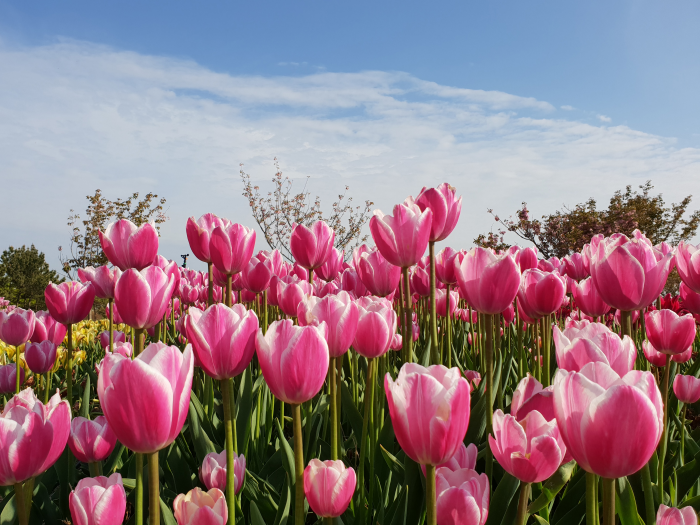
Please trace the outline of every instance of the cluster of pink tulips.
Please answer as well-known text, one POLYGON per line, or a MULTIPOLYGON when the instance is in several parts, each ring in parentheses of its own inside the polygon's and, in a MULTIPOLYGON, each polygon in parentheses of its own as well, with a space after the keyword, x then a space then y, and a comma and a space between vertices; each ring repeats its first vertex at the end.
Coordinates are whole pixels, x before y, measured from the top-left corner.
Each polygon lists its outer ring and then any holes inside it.
POLYGON ((700 429, 695 425, 700 388, 696 322, 700 319, 700 247, 654 245, 640 232, 593 237, 581 252, 562 258, 539 259, 535 249, 514 246, 503 252, 477 247, 464 252, 446 247, 436 253, 435 243, 447 240, 458 222, 462 203, 445 183, 395 206, 391 216, 377 211, 368 224, 375 246, 362 245, 350 255, 337 248, 334 231, 324 222, 293 226, 289 262, 277 251, 255 250, 256 231, 210 213, 187 221, 186 234, 193 254, 208 267, 205 273, 182 267, 158 254, 158 235, 154 225, 118 220, 99 235, 108 266, 78 270, 79 280, 47 286, 45 313, 5 307, 0 313, 0 340, 9 348, 0 369, 0 389, 6 398, 0 418, 0 482, 20 524, 61 519, 77 524, 168 523, 195 525, 308 523, 465 525, 512 524, 696 525, 700 499, 700 429), (87 342, 76 327, 90 316, 96 299, 107 302, 98 336, 87 342), (679 297, 660 296, 674 267, 682 281, 679 297))

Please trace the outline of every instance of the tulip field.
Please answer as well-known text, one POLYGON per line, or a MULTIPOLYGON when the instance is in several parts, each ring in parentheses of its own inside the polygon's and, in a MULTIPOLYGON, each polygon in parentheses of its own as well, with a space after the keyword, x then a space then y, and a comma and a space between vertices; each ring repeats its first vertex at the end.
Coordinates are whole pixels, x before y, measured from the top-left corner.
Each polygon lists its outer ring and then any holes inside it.
POLYGON ((500 253, 481 247, 445 247, 460 217, 462 201, 452 186, 442 183, 396 205, 389 216, 377 210, 368 224, 373 242, 346 254, 334 247, 334 231, 324 222, 293 226, 289 245, 294 261, 285 261, 279 251, 255 251, 256 230, 209 213, 182 226, 194 255, 208 266, 208 273, 182 267, 158 254, 158 233, 152 224, 136 225, 124 219, 111 223, 99 237, 108 265, 78 269, 78 280, 49 285, 45 291, 46 311, 24 310, 0 301, 0 385, 3 407, 0 417, 0 524, 273 525, 333 524, 356 525, 697 525, 700 502, 700 363, 696 324, 700 319, 700 245, 653 245, 642 232, 593 237, 580 253, 544 259, 532 248, 514 246, 500 253), (682 280, 678 296, 661 295, 673 270, 682 280), (96 313, 95 298, 106 300, 107 308, 96 313))

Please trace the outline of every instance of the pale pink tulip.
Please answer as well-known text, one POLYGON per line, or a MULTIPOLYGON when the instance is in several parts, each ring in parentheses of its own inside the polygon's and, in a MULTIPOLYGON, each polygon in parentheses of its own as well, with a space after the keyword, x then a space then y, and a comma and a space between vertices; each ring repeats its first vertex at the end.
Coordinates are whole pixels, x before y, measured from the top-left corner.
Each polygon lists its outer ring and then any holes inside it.
POLYGON ((518 422, 522 422, 529 413, 533 411, 537 411, 548 421, 555 420, 553 391, 553 387, 544 388, 540 382, 528 373, 526 377, 521 380, 513 394, 512 399, 510 413, 518 422))
POLYGON ((33 311, 20 308, 15 308, 10 312, 0 311, 0 339, 8 345, 17 346, 23 345, 29 340, 33 333, 35 328, 35 315, 33 311))
POLYGON ((591 317, 599 317, 603 316, 609 312, 611 307, 604 302, 593 283, 592 279, 589 277, 582 280, 578 283, 575 283, 572 291, 576 304, 580 309, 582 313, 591 317))
POLYGON ((65 337, 67 329, 65 325, 59 323, 50 315, 48 311, 39 311, 35 313, 35 320, 34 331, 30 339, 33 342, 40 342, 48 340, 55 344, 57 346, 61 344, 65 337))
POLYGON ((678 246, 675 256, 675 261, 678 272, 683 282, 691 290, 696 293, 700 293, 700 245, 697 246, 681 241, 678 246))
POLYGON ((352 345, 354 350, 368 359, 381 356, 388 351, 397 328, 397 315, 389 301, 379 300, 370 296, 356 302, 358 309, 358 322, 354 340, 352 345))
POLYGON ((415 200, 416 205, 423 211, 429 208, 433 216, 431 224, 429 240, 435 242, 443 240, 453 231, 457 224, 461 211, 462 201, 462 197, 455 198, 456 189, 447 183, 442 183, 436 188, 423 188, 415 200))
POLYGON ((325 322, 327 327, 327 340, 330 357, 339 357, 347 352, 355 337, 358 328, 359 312, 357 307, 348 293, 341 290, 337 295, 330 295, 320 299, 316 297, 309 297, 300 303, 298 309, 298 321, 300 326, 315 325, 325 322))
POLYGON ((57 347, 51 341, 47 340, 40 343, 27 343, 25 346, 24 356, 28 367, 36 374, 44 374, 53 368, 56 360, 57 347))
POLYGON ((231 275, 239 273, 246 267, 252 256, 255 246, 256 235, 255 230, 236 223, 214 227, 211 235, 209 245, 211 261, 216 268, 224 274, 231 275))
POLYGON ((186 229, 187 238, 191 249, 195 257, 200 260, 207 263, 212 262, 210 250, 210 242, 213 231, 216 227, 225 228, 232 224, 228 219, 220 218, 212 213, 206 213, 196 220, 192 216, 187 220, 186 229))
POLYGON ((315 269, 323 265, 331 255, 335 239, 335 234, 331 227, 324 221, 318 220, 309 227, 302 224, 296 224, 293 226, 290 238, 290 250, 296 262, 305 269, 315 269))
MULTIPOLYGON (((455 454, 446 462, 436 466, 436 470, 443 468, 449 469, 451 471, 456 471, 462 469, 475 469, 478 455, 478 448, 472 443, 467 446, 463 442, 455 454)), ((420 465, 424 475, 426 474, 425 465, 420 465)))
POLYGON ((696 328, 695 321, 691 314, 680 316, 671 310, 662 310, 650 311, 645 314, 645 321, 647 337, 654 348, 661 353, 673 355, 680 354, 686 351, 691 345, 696 335, 696 328))
POLYGON ((445 467, 436 469, 437 521, 438 525, 483 525, 487 522, 489 507, 489 483, 487 474, 479 474, 472 469, 466 468, 452 471, 445 467))
POLYGON ((684 403, 689 404, 696 403, 700 398, 700 379, 690 375, 685 375, 679 374, 675 376, 673 383, 673 390, 678 400, 684 403))
POLYGON ((82 283, 91 283, 94 288, 96 297, 104 299, 113 299, 115 285, 122 272, 118 267, 110 268, 105 265, 94 268, 90 266, 84 268, 78 269, 78 277, 82 283))
POLYGON ((120 473, 114 473, 109 478, 102 476, 81 479, 69 496, 69 505, 73 525, 117 525, 123 523, 126 507, 126 496, 120 473))
POLYGON ((176 497, 173 503, 174 515, 178 525, 226 525, 228 518, 228 510, 226 500, 222 491, 216 488, 213 488, 206 492, 197 487, 190 491, 185 495, 181 494, 176 497))
MULTIPOLYGON (((199 470, 199 478, 208 490, 215 488, 225 492, 227 480, 226 450, 224 450, 220 453, 213 452, 206 455, 202 464, 199 470)), ((243 454, 238 455, 234 453, 234 486, 235 494, 238 494, 242 488, 245 479, 246 465, 246 460, 243 454)))
POLYGON ((51 317, 61 324, 67 325, 77 323, 87 318, 94 302, 95 294, 94 288, 91 283, 85 284, 76 281, 62 282, 58 285, 51 283, 47 286, 44 293, 46 305, 51 317))
POLYGON ((113 302, 111 305, 107 305, 105 308, 105 317, 109 319, 110 308, 110 306, 113 312, 113 322, 116 324, 123 324, 123 321, 117 310, 113 302))
POLYGON ((656 525, 698 525, 698 517, 693 507, 687 506, 681 509, 675 508, 670 508, 665 505, 660 504, 656 518, 656 525))
POLYGON ((128 269, 122 274, 115 287, 115 303, 124 322, 135 329, 151 328, 161 321, 170 301, 175 284, 173 275, 169 276, 160 268, 153 265, 139 272, 134 269, 128 269))
POLYGON ((427 248, 431 232, 432 212, 428 207, 423 211, 414 203, 407 199, 407 202, 394 206, 393 216, 383 214, 380 210, 376 210, 370 221, 370 231, 377 248, 389 263, 402 268, 409 268, 419 261, 427 248))
POLYGON ((108 225, 104 233, 99 231, 100 242, 105 255, 109 262, 123 271, 133 268, 139 271, 151 265, 157 254, 159 242, 158 233, 154 225, 150 223, 145 223, 138 227, 128 219, 121 219, 108 225))
POLYGON ((566 291, 565 283, 559 274, 555 273, 547 273, 537 269, 528 269, 522 275, 520 287, 518 293, 518 302, 527 316, 533 319, 538 319, 555 312, 561 307, 565 297, 566 291))
POLYGON ((470 386, 470 392, 472 392, 478 388, 482 380, 481 375, 478 371, 466 370, 464 374, 465 378, 468 382, 470 386))
POLYGON ((68 444, 74 456, 80 461, 86 463, 98 462, 107 459, 112 452, 116 444, 117 438, 104 416, 99 416, 92 421, 82 417, 77 417, 72 420, 70 427, 70 434, 68 440, 68 444))
POLYGON ((368 291, 373 295, 381 297, 385 297, 394 292, 399 284, 401 276, 401 268, 389 263, 376 248, 362 254, 357 261, 356 268, 357 274, 368 291))
POLYGON ((304 471, 304 493, 311 509, 321 518, 339 517, 346 511, 354 493, 356 485, 356 477, 354 469, 345 467, 343 461, 321 461, 317 459, 312 459, 304 471))
POLYGON ((484 314, 498 314, 505 310, 513 301, 518 293, 521 277, 517 265, 510 254, 496 255, 490 250, 476 246, 466 254, 461 262, 456 257, 455 262, 455 270, 461 294, 471 307, 484 314))
POLYGON ((553 329, 553 338, 555 345, 557 362, 560 369, 578 372, 587 364, 593 362, 602 362, 610 366, 620 377, 633 370, 637 353, 634 343, 630 337, 626 336, 621 338, 602 323, 591 323, 580 329, 568 328, 563 332, 555 325, 553 329))
MULTIPOLYGON (((657 351, 653 346, 650 341, 646 340, 642 342, 643 352, 648 361, 656 367, 662 368, 666 366, 667 355, 657 351)), ((689 347, 685 352, 678 354, 668 356, 673 361, 679 363, 686 363, 692 356, 692 347, 689 347)))
MULTIPOLYGON (((103 349, 108 349, 109 345, 110 334, 108 330, 103 330, 105 331, 100 332, 99 337, 100 344, 103 349)), ((113 340, 114 344, 126 342, 126 334, 118 330, 113 330, 113 340)))

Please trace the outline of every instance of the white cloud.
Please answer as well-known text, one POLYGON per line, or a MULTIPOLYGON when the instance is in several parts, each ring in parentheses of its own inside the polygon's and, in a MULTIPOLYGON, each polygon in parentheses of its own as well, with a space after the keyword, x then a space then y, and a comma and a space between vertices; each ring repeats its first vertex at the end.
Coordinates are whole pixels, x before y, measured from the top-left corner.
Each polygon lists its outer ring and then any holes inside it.
POLYGON ((559 107, 563 110, 570 111, 576 109, 573 106, 569 105, 564 105, 559 107))
POLYGON ((607 123, 609 123, 613 120, 609 117, 604 115, 598 115, 597 118, 602 122, 607 123))
POLYGON ((676 147, 674 140, 619 126, 602 126, 554 117, 554 107, 547 102, 506 93, 444 86, 400 72, 319 73, 298 77, 236 76, 210 70, 191 61, 143 55, 80 42, 63 42, 50 46, 30 48, 0 47, 0 68, 3 72, 3 88, 0 92, 0 178, 3 200, 0 236, 4 244, 36 243, 54 263, 57 245, 66 245, 69 231, 64 222, 70 208, 85 209, 84 196, 98 188, 111 197, 153 191, 168 199, 170 222, 163 228, 162 253, 170 259, 188 251, 184 230, 186 217, 211 211, 239 222, 252 223, 238 178, 239 162, 257 179, 268 180, 273 174, 272 159, 277 155, 286 174, 297 177, 311 176, 310 191, 329 203, 348 183, 356 201, 372 200, 385 211, 426 185, 450 181, 464 197, 463 218, 449 242, 456 247, 467 247, 475 236, 494 225, 485 208, 490 207, 504 217, 525 200, 535 216, 593 197, 604 201, 617 189, 651 179, 670 202, 700 191, 700 149, 676 147))

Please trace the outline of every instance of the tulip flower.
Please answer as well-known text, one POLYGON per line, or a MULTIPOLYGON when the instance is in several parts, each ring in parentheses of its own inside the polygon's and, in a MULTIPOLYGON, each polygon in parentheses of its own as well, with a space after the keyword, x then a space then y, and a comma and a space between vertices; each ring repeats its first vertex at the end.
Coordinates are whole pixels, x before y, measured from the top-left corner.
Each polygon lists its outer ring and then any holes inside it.
POLYGON ((117 440, 116 436, 110 427, 107 420, 104 416, 99 416, 92 421, 82 417, 77 417, 72 420, 70 427, 70 434, 68 440, 68 444, 74 456, 80 461, 86 463, 94 463, 107 459, 114 449, 117 440))
POLYGON ((369 293, 359 276, 356 270, 352 268, 349 268, 344 270, 340 277, 340 288, 352 294, 356 298, 365 296, 369 293))
MULTIPOLYGON (((436 466, 436 473, 442 468, 448 469, 451 471, 456 471, 462 469, 475 469, 477 460, 478 452, 477 446, 473 444, 465 445, 463 442, 455 454, 446 462, 436 466)), ((426 474, 425 465, 420 465, 424 475, 426 474)))
POLYGON ((686 363, 692 356, 692 347, 689 347, 684 353, 667 356, 668 355, 657 351, 653 346, 650 341, 646 340, 642 342, 643 352, 648 361, 653 365, 659 368, 662 368, 666 366, 667 357, 670 357, 671 361, 679 363, 686 363))
POLYGON ((527 316, 533 319, 538 319, 556 312, 562 304, 566 293, 566 287, 564 282, 560 276, 556 273, 547 273, 537 269, 528 269, 522 274, 522 278, 518 294, 518 302, 522 307, 527 316))
POLYGON ((327 328, 327 340, 330 356, 333 358, 341 356, 346 353, 352 343, 357 331, 359 316, 359 310, 348 293, 341 290, 337 295, 330 295, 320 299, 316 297, 308 297, 299 304, 298 311, 298 321, 301 326, 317 325, 325 321, 327 328))
POLYGON ((576 304, 580 309, 582 313, 591 317, 601 317, 608 313, 611 309, 609 305, 605 303, 595 287, 591 278, 582 279, 579 283, 575 283, 572 291, 576 304))
POLYGON ((255 246, 256 235, 254 230, 239 224, 235 223, 226 225, 216 226, 213 230, 211 234, 209 245, 211 261, 216 268, 224 274, 231 275, 239 273, 246 267, 252 256, 255 246))
POLYGON ((397 327, 397 316, 391 305, 383 302, 370 300, 366 302, 358 302, 358 322, 354 340, 352 346, 356 352, 369 359, 381 356, 388 351, 397 327))
POLYGON ((340 251, 333 247, 328 258, 324 264, 316 268, 315 273, 323 280, 327 282, 333 281, 343 269, 344 259, 344 251, 340 251))
POLYGON ((115 303, 124 322, 135 329, 147 329, 153 327, 161 321, 170 301, 175 284, 173 275, 169 276, 160 268, 155 265, 140 271, 133 269, 126 270, 119 279, 115 287, 115 303))
MULTIPOLYGON (((447 297, 448 295, 446 290, 436 290, 436 308, 438 317, 442 318, 446 317, 447 307, 447 297)), ((449 291, 450 301, 450 317, 454 317, 457 306, 459 300, 459 296, 458 292, 454 291, 449 291)))
POLYGON ((260 258, 252 256, 241 274, 242 283, 245 288, 250 291, 257 294, 262 292, 268 288, 271 279, 273 275, 271 263, 266 259, 260 258))
POLYGON ((318 220, 309 227, 302 224, 294 224, 292 230, 290 237, 290 250, 295 260, 299 265, 308 270, 313 270, 323 265, 331 255, 335 239, 335 233, 331 227, 324 221, 318 220))
POLYGON ((402 268, 409 268, 419 261, 427 248, 431 231, 432 217, 432 211, 427 207, 424 212, 413 202, 407 202, 394 206, 393 216, 385 215, 377 209, 370 221, 370 231, 377 248, 389 263, 402 268))
POLYGON ((530 412, 535 411, 539 412, 547 422, 555 420, 553 391, 553 387, 544 388, 540 382, 528 373, 526 377, 521 380, 513 394, 512 399, 510 413, 518 422, 522 422, 530 412))
POLYGON ((469 383, 470 387, 470 393, 477 389, 481 381, 481 375, 479 372, 471 370, 466 370, 464 374, 465 378, 469 383))
POLYGON ((20 308, 16 308, 9 313, 0 310, 0 339, 8 345, 19 346, 27 342, 33 334, 35 326, 35 315, 33 311, 20 308))
MULTIPOLYGON (((208 490, 215 488, 224 491, 226 487, 227 479, 227 469, 226 452, 225 450, 218 454, 213 452, 206 455, 202 464, 199 470, 199 478, 208 490)), ((235 494, 239 494, 245 480, 246 464, 245 456, 234 454, 234 458, 233 462, 235 471, 234 478, 235 494)))
MULTIPOLYGON (((109 349, 110 339, 110 332, 106 330, 99 333, 99 338, 100 344, 103 349, 109 349)), ((113 332, 113 344, 125 343, 127 337, 125 333, 117 330, 113 332)))
POLYGON ((126 507, 126 496, 120 473, 114 473, 109 478, 102 476, 81 479, 74 490, 69 494, 69 504, 73 525, 117 525, 123 523, 126 507))
POLYGON ((78 269, 78 276, 81 282, 85 284, 90 283, 93 285, 96 297, 104 299, 113 299, 115 285, 121 274, 121 270, 117 267, 110 269, 107 265, 94 268, 90 266, 84 268, 78 269))
POLYGON ((520 273, 511 255, 496 255, 490 250, 476 246, 470 250, 461 262, 455 258, 455 270, 461 293, 468 304, 481 313, 488 314, 499 314, 511 304, 517 295, 521 280, 520 273))
POLYGON ((430 277, 427 270, 417 265, 413 269, 411 276, 411 289, 416 293, 422 297, 426 297, 430 296, 430 283, 429 281, 430 277))
MULTIPOLYGON (((0 393, 4 394, 14 392, 16 391, 16 380, 18 367, 14 364, 9 364, 7 365, 0 365, 0 393)), ((23 367, 19 367, 20 379, 20 385, 24 384, 25 376, 25 372, 23 367)))
POLYGON ((176 497, 173 503, 174 515, 178 525, 226 525, 228 518, 228 510, 224 495, 219 489, 213 488, 206 492, 197 487, 190 491, 185 495, 181 494, 176 497))
POLYGON ((77 323, 87 318, 94 302, 95 294, 95 290, 91 283, 84 284, 77 281, 62 282, 58 285, 50 283, 45 290, 45 299, 48 310, 52 318, 58 322, 67 326, 77 323))
POLYGON ((118 324, 123 324, 123 321, 116 308, 113 302, 107 305, 105 309, 105 316, 110 319, 110 310, 112 315, 113 323, 118 324))
POLYGON ((696 330, 695 321, 691 314, 680 316, 671 310, 648 311, 645 315, 646 332, 649 341, 657 351, 665 354, 674 355, 680 354, 686 351, 691 346, 696 334, 696 330))
POLYGON ((584 263, 583 256, 579 253, 575 253, 562 259, 561 271, 575 281, 581 281, 590 275, 584 263))
POLYGON ((681 241, 677 248, 677 252, 675 256, 675 261, 678 272, 684 284, 691 290, 696 293, 700 293, 700 245, 697 246, 681 241))
POLYGON ((24 355, 27 365, 35 374, 45 374, 53 368, 56 360, 57 347, 51 341, 47 340, 40 343, 26 343, 24 355))
POLYGON ((463 259, 464 254, 460 252, 456 251, 449 247, 446 247, 436 255, 435 260, 436 277, 441 282, 447 285, 453 285, 457 283, 457 277, 455 272, 456 268, 455 262, 455 258, 461 255, 463 259))
POLYGON ((158 233, 153 223, 145 223, 138 227, 128 219, 121 219, 108 225, 104 233, 99 231, 100 242, 105 255, 110 262, 123 271, 133 268, 139 271, 151 265, 157 254, 158 248, 158 233))
POLYGON ((304 493, 312 510, 321 518, 332 518, 341 516, 347 509, 354 493, 356 485, 356 478, 354 469, 345 467, 343 461, 321 461, 317 459, 312 459, 304 471, 303 477, 304 493))
POLYGON ((686 404, 692 404, 700 400, 700 379, 690 375, 685 375, 679 374, 675 376, 673 384, 673 390, 678 400, 686 404))
POLYGON ((700 315, 700 294, 692 291, 685 283, 681 282, 679 290, 683 309, 684 309, 695 315, 700 315))
POLYGON ((66 334, 66 326, 58 322, 50 315, 48 311, 39 311, 35 313, 35 320, 34 331, 29 340, 33 342, 41 342, 45 340, 49 340, 57 346, 63 342, 66 334))
POLYGON ((313 294, 313 288, 311 284, 305 281, 300 280, 295 276, 289 276, 278 281, 276 291, 278 304, 281 311, 285 314, 291 317, 296 317, 300 303, 313 294))
POLYGON ((395 291, 399 284, 401 276, 401 268, 389 263, 377 249, 363 253, 359 258, 355 268, 359 277, 363 284, 371 294, 381 297, 386 297, 395 291))
POLYGON ((225 229, 232 224, 228 219, 220 218, 212 213, 206 213, 196 220, 192 216, 187 220, 186 231, 187 238, 191 249, 196 258, 207 263, 212 263, 210 248, 210 243, 213 231, 217 227, 225 229))
POLYGON ((436 470, 437 520, 438 525, 484 525, 488 519, 489 501, 489 481, 486 474, 478 474, 473 469, 465 468, 453 471, 443 467, 436 470))
POLYGON ((436 188, 428 188, 424 187, 416 198, 415 203, 423 212, 427 209, 431 210, 432 216, 429 241, 433 242, 437 242, 445 239, 453 231, 457 224, 461 211, 462 201, 462 197, 455 199, 456 189, 447 183, 442 183, 436 188))
POLYGON ((663 504, 660 504, 656 518, 656 525, 698 525, 698 517, 693 507, 687 506, 681 509, 675 508, 670 508, 663 504))

